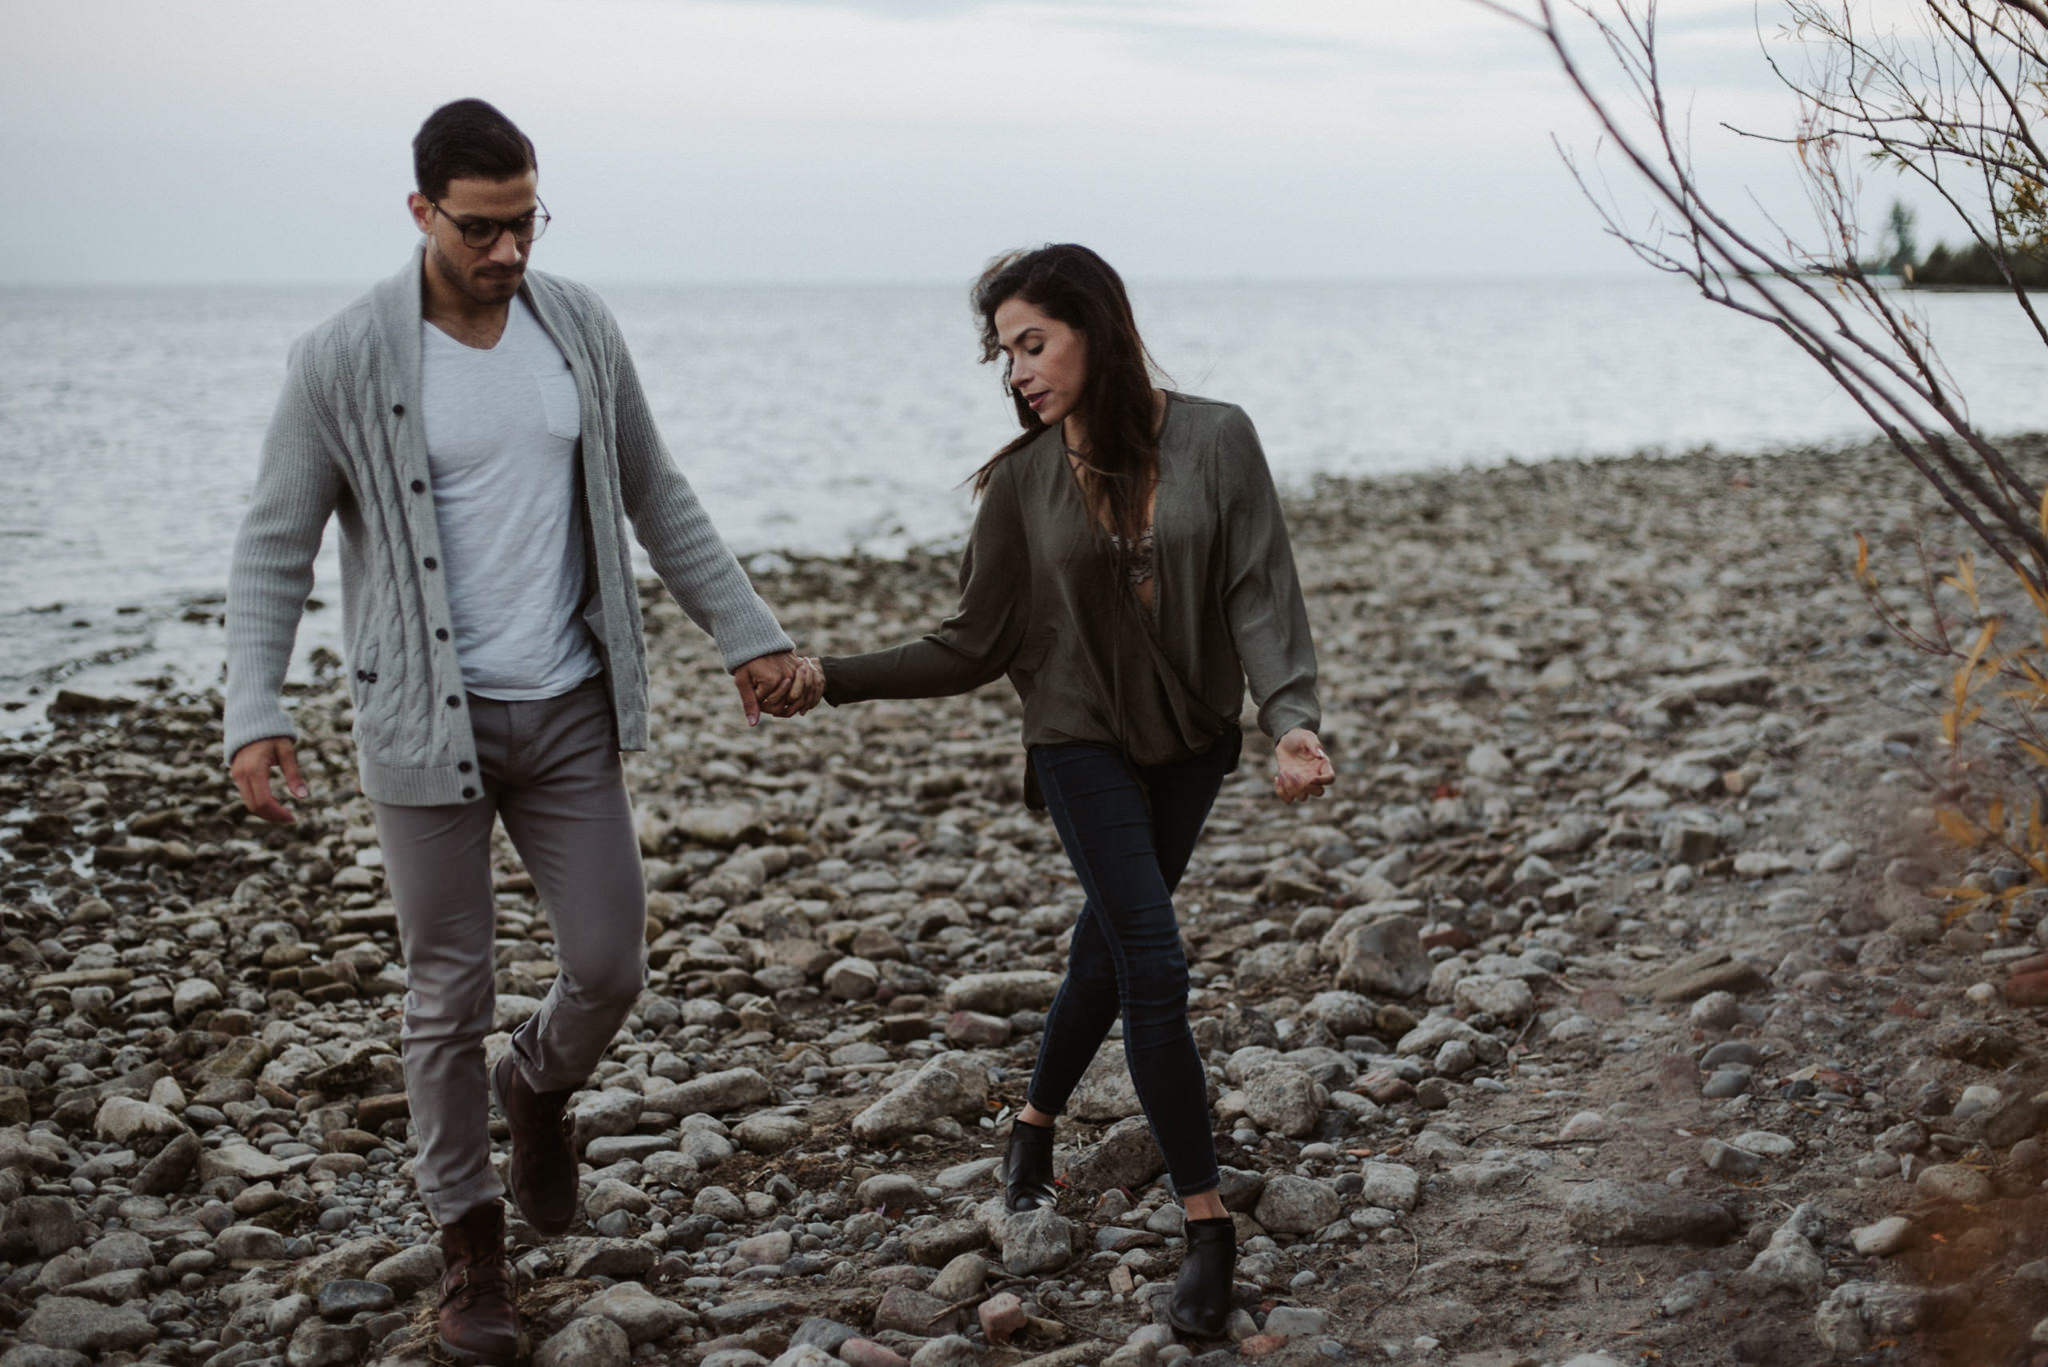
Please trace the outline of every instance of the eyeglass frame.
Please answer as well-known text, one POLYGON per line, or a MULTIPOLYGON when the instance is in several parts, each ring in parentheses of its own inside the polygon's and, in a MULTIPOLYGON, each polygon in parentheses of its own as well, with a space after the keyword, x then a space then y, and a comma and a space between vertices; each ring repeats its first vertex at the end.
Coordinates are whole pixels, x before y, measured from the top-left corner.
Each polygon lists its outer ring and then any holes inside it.
POLYGON ((477 216, 461 219, 450 213, 437 202, 429 199, 429 205, 456 228, 464 245, 475 251, 488 251, 495 247, 501 236, 508 232, 512 233, 515 244, 526 245, 543 235, 552 217, 537 194, 535 210, 510 220, 494 219, 477 216), (486 227, 493 229, 487 241, 480 243, 470 241, 471 229, 486 227), (524 220, 533 229, 522 239, 515 225, 524 220))

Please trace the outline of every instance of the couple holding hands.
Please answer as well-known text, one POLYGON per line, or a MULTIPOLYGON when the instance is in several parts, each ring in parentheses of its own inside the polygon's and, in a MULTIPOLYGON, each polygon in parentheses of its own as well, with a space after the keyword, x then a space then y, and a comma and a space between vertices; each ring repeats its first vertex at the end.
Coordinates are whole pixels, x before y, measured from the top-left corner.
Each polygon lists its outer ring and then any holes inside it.
POLYGON ((294 819, 271 779, 305 799, 282 686, 325 525, 338 522, 357 767, 374 814, 408 974, 401 1049, 417 1142, 416 1180, 445 1253, 439 1336, 460 1362, 511 1362, 521 1341, 504 1241, 506 1191, 539 1234, 566 1232, 580 1205, 567 1101, 590 1075, 645 984, 645 891, 620 752, 647 744, 646 670, 628 527, 688 616, 715 638, 750 722, 827 704, 959 694, 1006 675, 1022 701, 1028 803, 1049 813, 1084 891, 1069 961, 1001 1167, 1009 1210, 1054 1201, 1053 1122, 1120 1014, 1131 1075, 1186 1216, 1186 1253, 1166 1315, 1190 1336, 1220 1335, 1231 1308, 1234 1227, 1220 1200, 1205 1076, 1188 1021, 1188 971, 1171 898, 1224 776, 1238 765, 1246 683, 1275 754, 1275 793, 1290 803, 1322 795, 1335 777, 1319 741, 1314 647, 1276 493, 1252 424, 1238 407, 1160 389, 1119 275, 1088 248, 1063 244, 998 257, 972 289, 983 361, 1000 361, 1021 431, 973 475, 978 502, 954 613, 923 639, 851 657, 799 658, 665 451, 616 321, 589 288, 527 268, 547 221, 532 143, 492 105, 465 99, 435 110, 414 138, 416 250, 403 269, 296 342, 233 559, 229 586, 226 756, 249 810, 272 822, 294 819), (550 916, 560 971, 540 1008, 487 1071, 495 962, 490 836, 501 819, 550 916), (505 1183, 493 1171, 488 1120, 493 1094, 509 1125, 512 1153, 505 1183))

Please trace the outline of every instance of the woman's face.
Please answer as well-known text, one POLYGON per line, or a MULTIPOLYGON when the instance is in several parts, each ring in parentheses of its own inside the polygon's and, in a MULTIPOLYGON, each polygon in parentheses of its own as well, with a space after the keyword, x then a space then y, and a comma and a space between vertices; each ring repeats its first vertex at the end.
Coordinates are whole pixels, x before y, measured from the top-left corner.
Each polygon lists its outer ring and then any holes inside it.
POLYGON ((1047 426, 1058 425, 1075 411, 1085 387, 1087 355, 1085 334, 1052 317, 1017 295, 999 304, 993 315, 1000 349, 1007 360, 1009 383, 1047 426))

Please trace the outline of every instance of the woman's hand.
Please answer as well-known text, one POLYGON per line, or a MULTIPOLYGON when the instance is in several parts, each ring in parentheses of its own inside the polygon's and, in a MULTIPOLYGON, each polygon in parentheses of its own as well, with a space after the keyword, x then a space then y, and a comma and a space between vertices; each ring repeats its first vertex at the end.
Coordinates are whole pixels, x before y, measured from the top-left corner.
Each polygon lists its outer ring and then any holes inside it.
POLYGON ((1315 733, 1302 728, 1296 728, 1283 735, 1276 747, 1277 773, 1275 784, 1276 794, 1284 801, 1291 803, 1304 801, 1323 796, 1335 778, 1334 768, 1315 733))
POLYGON ((804 715, 822 699, 825 683, 821 662, 817 657, 799 657, 790 675, 761 697, 761 707, 771 715, 782 718, 804 715))

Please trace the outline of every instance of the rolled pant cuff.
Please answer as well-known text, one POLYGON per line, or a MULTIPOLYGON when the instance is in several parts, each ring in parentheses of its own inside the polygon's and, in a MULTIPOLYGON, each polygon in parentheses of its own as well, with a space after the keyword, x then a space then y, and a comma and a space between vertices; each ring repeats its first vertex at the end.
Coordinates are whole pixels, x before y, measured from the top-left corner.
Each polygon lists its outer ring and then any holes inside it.
POLYGON ((487 1164, 482 1173, 451 1186, 430 1191, 421 1190, 421 1196, 429 1214, 439 1226, 449 1225, 480 1205, 503 1198, 504 1188, 494 1169, 487 1164))

